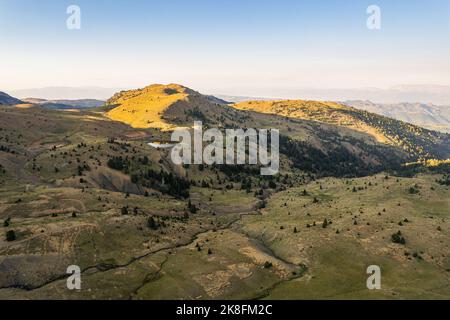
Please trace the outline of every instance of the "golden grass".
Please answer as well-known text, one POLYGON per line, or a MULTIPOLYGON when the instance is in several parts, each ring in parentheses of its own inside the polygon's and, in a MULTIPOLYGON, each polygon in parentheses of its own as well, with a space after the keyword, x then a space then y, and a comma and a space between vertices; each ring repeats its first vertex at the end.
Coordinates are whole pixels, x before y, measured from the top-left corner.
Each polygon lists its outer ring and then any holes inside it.
POLYGON ((119 105, 106 114, 110 119, 123 122, 128 124, 134 128, 157 128, 163 130, 168 130, 174 127, 165 121, 162 116, 169 107, 178 101, 185 100, 188 96, 188 89, 179 85, 174 84, 166 85, 161 85, 157 84, 146 87, 142 89, 132 90, 116 94, 113 98, 108 101, 109 105, 119 105))
POLYGON ((310 120, 337 125, 347 127, 371 135, 377 141, 381 143, 391 143, 390 139, 374 128, 344 112, 354 110, 353 108, 334 102, 327 102, 303 100, 278 100, 276 101, 250 101, 234 104, 233 107, 237 109, 252 111, 268 114, 274 114, 280 116, 305 120, 310 120))
POLYGON ((29 103, 21 103, 23 104, 18 104, 14 106, 17 108, 25 109, 29 108, 37 106, 36 105, 29 103))

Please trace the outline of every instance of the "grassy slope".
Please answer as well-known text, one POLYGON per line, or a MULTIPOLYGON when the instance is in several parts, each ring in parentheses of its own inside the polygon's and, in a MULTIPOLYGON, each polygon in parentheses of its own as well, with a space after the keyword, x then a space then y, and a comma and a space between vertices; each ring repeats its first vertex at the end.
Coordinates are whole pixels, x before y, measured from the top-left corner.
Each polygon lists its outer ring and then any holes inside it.
POLYGON ((152 128, 169 129, 174 127, 161 118, 163 114, 173 103, 188 98, 188 89, 177 85, 153 85, 142 89, 128 91, 117 94, 106 102, 110 105, 119 105, 107 113, 108 117, 114 120, 121 121, 130 125, 135 128, 152 128))
POLYGON ((234 107, 241 110, 249 110, 269 114, 274 114, 297 119, 312 120, 348 128, 360 132, 365 133, 372 137, 379 143, 392 145, 397 147, 412 155, 423 157, 433 157, 446 158, 450 157, 450 152, 449 143, 450 139, 448 135, 427 130, 410 124, 388 118, 340 104, 332 102, 325 102, 298 100, 283 100, 281 101, 249 101, 235 104, 234 107))
MULTIPOLYGON (((0 286, 0 298, 134 298, 138 299, 173 298, 319 298, 448 298, 449 240, 449 189, 436 183, 437 175, 385 180, 383 175, 350 180, 326 178, 303 186, 305 179, 292 179, 293 187, 273 195, 260 216, 255 210, 255 183, 250 193, 240 190, 238 182, 233 191, 225 189, 226 176, 208 168, 171 168, 164 159, 168 155, 145 146, 147 138, 162 139, 167 135, 151 129, 134 129, 123 123, 111 121, 99 113, 43 110, 39 108, 23 109, 0 108, 0 142, 15 152, 0 152, 0 162, 7 172, 0 174, 0 219, 13 218, 9 227, 0 226, 0 235, 11 229, 17 230, 18 240, 6 243, 4 236, 0 240, 0 271, 3 275, 0 286), (209 188, 191 187, 191 200, 200 210, 185 220, 181 219, 187 211, 187 202, 156 193, 146 197, 138 193, 126 197, 124 193, 105 189, 95 178, 106 169, 105 161, 114 154, 138 158, 147 155, 154 166, 186 173, 197 182, 218 176, 225 183, 209 188), (63 274, 68 264, 78 264, 87 270, 83 274, 83 289, 80 293, 65 290, 65 279, 52 281, 63 274), (370 292, 365 289, 365 269, 370 263, 382 266, 382 292, 370 292), (149 215, 165 217, 167 225, 158 231, 146 227, 149 215), (391 243, 390 236, 400 229, 408 242, 404 246, 391 243), (77 166, 86 162, 92 169, 82 174, 83 184, 79 180, 77 166), (320 226, 325 217, 333 222, 326 230, 320 226), (417 184, 420 194, 409 194, 408 189, 417 184), (131 215, 120 215, 123 206, 129 206, 131 215), (108 137, 117 137, 116 144, 107 143, 108 137), (413 258, 413 253, 420 255, 423 259, 413 258), (272 267, 264 268, 265 262, 270 262, 272 267), (302 196, 303 188, 307 190, 308 196, 302 196), (316 227, 305 227, 315 221, 316 227), (409 222, 399 225, 406 217, 409 222)), ((337 130, 336 136, 350 134, 366 142, 366 133, 325 123, 227 109, 223 115, 230 123, 238 115, 246 116, 248 126, 280 127, 284 133, 317 145, 337 130)), ((289 167, 289 160, 284 159, 283 173, 295 176, 296 171, 289 167)), ((219 121, 221 115, 202 109, 210 121, 219 121)), ((113 171, 111 181, 124 181, 123 173, 113 171)), ((166 110, 176 117, 186 116, 182 110, 166 110)))
POLYGON ((449 189, 434 182, 434 177, 426 176, 410 179, 392 177, 387 180, 381 175, 351 180, 323 179, 304 188, 290 189, 273 197, 269 203, 266 213, 261 217, 251 217, 244 219, 240 228, 253 237, 258 237, 278 255, 289 261, 308 265, 308 274, 303 278, 281 284, 268 294, 267 298, 401 298, 449 298, 450 294, 449 280, 450 276, 449 243, 450 212, 449 189), (365 285, 367 265, 380 265, 382 272, 382 291, 368 291, 365 285), (394 244, 389 237, 400 229, 406 240, 406 245, 394 244), (417 184, 420 189, 420 194, 410 194, 407 189, 417 184), (326 228, 321 227, 325 218, 333 223, 326 228), (304 189, 309 193, 306 197, 302 195, 304 189), (314 197, 320 200, 317 204, 312 201, 314 197), (353 192, 353 187, 364 189, 353 192), (421 258, 413 258, 414 253, 418 254, 421 258), (297 227, 298 233, 292 231, 297 227))

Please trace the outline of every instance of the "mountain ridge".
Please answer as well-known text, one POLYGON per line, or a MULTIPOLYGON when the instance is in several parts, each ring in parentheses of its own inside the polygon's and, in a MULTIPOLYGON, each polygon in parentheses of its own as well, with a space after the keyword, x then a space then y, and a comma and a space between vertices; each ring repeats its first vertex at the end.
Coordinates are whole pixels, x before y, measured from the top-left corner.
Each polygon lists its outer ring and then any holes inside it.
POLYGON ((9 95, 4 92, 1 92, 0 90, 0 105, 12 105, 21 104, 24 102, 20 100, 9 95))
MULTIPOLYGON (((391 146, 403 154, 401 161, 414 161, 422 158, 427 159, 432 158, 445 159, 450 157, 450 139, 448 135, 436 132, 335 102, 300 100, 250 101, 233 104, 219 103, 210 97, 183 86, 175 84, 164 85, 158 84, 134 90, 119 92, 106 102, 112 108, 104 114, 110 119, 128 124, 135 128, 154 128, 169 131, 179 126, 192 126, 194 120, 201 120, 208 126, 214 125, 219 128, 248 127, 258 128, 279 126, 283 134, 296 140, 306 142, 308 145, 326 152, 327 148, 335 149, 343 147, 358 158, 357 151, 367 159, 371 158, 371 144, 381 149, 376 151, 378 160, 368 162, 382 163, 381 151, 386 146, 391 146), (346 142, 349 137, 358 140, 362 147, 356 149, 346 142)), ((398 159, 398 155, 392 156, 398 159)))
POLYGON ((270 114, 276 114, 290 118, 316 121, 346 127, 354 130, 372 135, 379 143, 384 143, 403 148, 406 151, 420 157, 429 157, 433 155, 439 155, 440 158, 446 158, 450 156, 450 149, 447 145, 450 140, 449 135, 429 130, 393 119, 334 102, 327 102, 304 100, 278 100, 276 101, 249 101, 235 104, 234 107, 243 110, 248 110, 270 114), (442 146, 444 150, 443 152, 435 146, 442 146), (414 145, 420 143, 420 147, 414 145))

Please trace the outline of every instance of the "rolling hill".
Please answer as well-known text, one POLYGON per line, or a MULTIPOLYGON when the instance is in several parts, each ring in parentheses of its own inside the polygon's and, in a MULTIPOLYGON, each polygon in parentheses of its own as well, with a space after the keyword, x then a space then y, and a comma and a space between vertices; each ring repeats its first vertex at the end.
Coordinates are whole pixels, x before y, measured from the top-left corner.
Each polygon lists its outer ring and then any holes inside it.
POLYGON ((177 84, 163 85, 158 84, 135 90, 119 92, 107 101, 108 109, 105 114, 108 118, 125 123, 137 129, 151 128, 170 132, 177 127, 192 127, 194 120, 201 120, 206 125, 221 128, 279 128, 281 133, 281 152, 289 158, 289 162, 300 170, 310 171, 320 175, 337 175, 341 176, 364 175, 388 169, 399 168, 402 163, 413 162, 423 159, 445 159, 450 158, 449 135, 428 130, 416 126, 337 103, 329 102, 294 100, 266 101, 250 101, 234 104, 228 104, 224 101, 203 95, 193 90, 177 84))
POLYGON ((390 145, 402 150, 411 156, 416 157, 444 159, 450 157, 449 136, 450 135, 429 130, 407 123, 389 118, 334 102, 325 102, 301 100, 281 100, 277 101, 248 101, 235 104, 234 107, 241 110, 247 110, 256 112, 281 116, 294 119, 298 119, 319 122, 338 126, 340 128, 346 128, 369 135, 379 143, 386 145, 390 145))
POLYGON ((169 130, 174 128, 178 125, 192 125, 191 119, 196 116, 205 122, 214 118, 218 119, 218 115, 233 112, 233 110, 227 106, 225 101, 211 96, 206 96, 186 87, 175 84, 164 85, 156 84, 141 89, 119 92, 106 102, 110 109, 106 114, 110 119, 120 121, 128 124, 135 128, 157 128, 163 130, 169 130))

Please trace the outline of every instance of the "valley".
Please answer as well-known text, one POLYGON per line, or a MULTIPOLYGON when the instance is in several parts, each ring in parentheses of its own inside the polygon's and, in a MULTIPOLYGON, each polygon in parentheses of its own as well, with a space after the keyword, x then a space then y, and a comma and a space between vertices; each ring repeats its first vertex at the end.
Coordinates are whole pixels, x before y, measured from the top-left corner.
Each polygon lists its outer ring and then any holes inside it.
POLYGON ((179 85, 157 85, 116 93, 103 107, 55 110, 35 104, 23 109, 9 104, 0 107, 0 299, 390 299, 450 299, 450 201, 449 178, 450 136, 337 103, 298 100, 280 101, 254 101, 232 104, 179 85), (200 119, 208 129, 255 128, 280 130, 280 173, 274 176, 260 176, 260 165, 174 165, 168 149, 151 147, 150 141, 168 142, 174 128, 189 128, 200 119), (367 290, 366 267, 377 264, 382 269, 382 290, 367 290), (74 264, 81 268, 82 290, 67 290, 66 267, 74 264))

